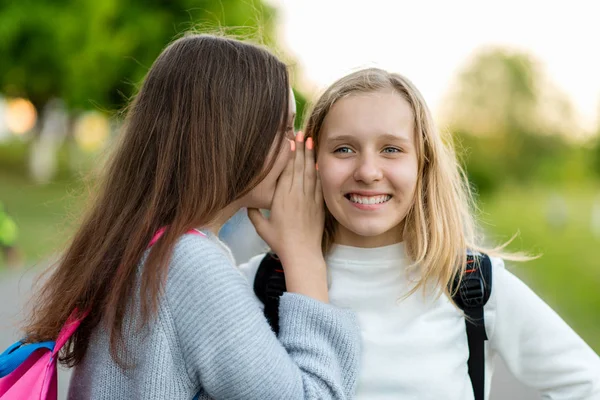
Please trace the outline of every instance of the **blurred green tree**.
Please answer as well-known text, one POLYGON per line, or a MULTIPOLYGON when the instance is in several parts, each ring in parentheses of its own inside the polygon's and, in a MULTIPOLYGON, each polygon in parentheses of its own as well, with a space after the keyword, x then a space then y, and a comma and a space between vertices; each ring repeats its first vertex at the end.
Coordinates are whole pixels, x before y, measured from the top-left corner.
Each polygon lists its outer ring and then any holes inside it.
POLYGON ((135 91, 135 87, 165 45, 179 33, 194 28, 223 31, 231 34, 259 38, 268 46, 275 47, 275 9, 260 0, 220 0, 124 1, 114 0, 92 1, 57 0, 50 2, 43 0, 26 0, 18 2, 2 0, 0 4, 0 91, 9 96, 29 97, 39 111, 53 97, 63 98, 70 110, 94 108, 104 110, 121 109, 135 91))
POLYGON ((459 74, 443 106, 443 116, 450 130, 456 133, 461 146, 464 151, 463 155, 469 176, 480 192, 492 191, 505 181, 527 182, 532 178, 553 181, 561 179, 560 166, 568 156, 569 143, 564 139, 575 129, 573 111, 568 99, 546 80, 542 70, 529 54, 493 47, 476 53, 473 59, 459 74))
POLYGON ((595 133, 595 137, 592 139, 591 154, 591 161, 592 167, 595 177, 600 178, 600 103, 599 101, 597 111, 597 125, 595 133))
MULTIPOLYGON (((128 1, 110 0, 95 1, 56 0, 51 2, 44 0, 24 0, 19 2, 0 0, 0 93, 9 97, 24 97, 30 99, 40 115, 31 137, 39 137, 45 122, 46 105, 55 98, 63 99, 68 113, 67 136, 70 140, 74 121, 80 112, 92 109, 109 115, 124 109, 151 65, 163 48, 175 37, 191 30, 213 33, 223 33, 266 45, 287 62, 293 73, 297 68, 295 62, 282 51, 276 40, 276 9, 262 0, 132 0, 128 1)), ((36 158, 31 151, 33 141, 24 144, 17 140, 0 146, 0 153, 12 155, 7 160, 0 156, 0 168, 24 175, 29 175, 30 164, 27 160, 36 158)), ((47 152, 61 154, 66 146, 67 164, 58 169, 74 172, 80 167, 73 165, 75 146, 60 141, 47 147, 47 152)), ((302 115, 306 99, 300 91, 295 90, 299 117, 302 115)), ((298 128, 302 118, 297 118, 298 128)))
POLYGON ((600 178, 600 127, 593 143, 592 154, 592 167, 596 177, 600 178))
POLYGON ((307 99, 303 93, 294 88, 293 90, 294 92, 297 107, 296 114, 295 129, 301 129, 303 124, 305 115, 304 114, 307 108, 307 99))

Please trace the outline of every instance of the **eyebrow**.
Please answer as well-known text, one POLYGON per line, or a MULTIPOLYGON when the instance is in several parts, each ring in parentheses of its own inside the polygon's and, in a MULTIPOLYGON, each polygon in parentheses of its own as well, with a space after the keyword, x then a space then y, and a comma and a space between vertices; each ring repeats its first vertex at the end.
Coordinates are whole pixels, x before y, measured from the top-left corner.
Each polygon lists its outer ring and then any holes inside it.
MULTIPOLYGON (((406 137, 394 135, 389 133, 387 134, 383 134, 376 137, 379 139, 383 139, 387 141, 397 141, 404 142, 409 144, 413 142, 406 137)), ((356 140, 356 136, 352 135, 338 135, 340 136, 335 136, 327 139, 328 142, 340 142, 356 140)))

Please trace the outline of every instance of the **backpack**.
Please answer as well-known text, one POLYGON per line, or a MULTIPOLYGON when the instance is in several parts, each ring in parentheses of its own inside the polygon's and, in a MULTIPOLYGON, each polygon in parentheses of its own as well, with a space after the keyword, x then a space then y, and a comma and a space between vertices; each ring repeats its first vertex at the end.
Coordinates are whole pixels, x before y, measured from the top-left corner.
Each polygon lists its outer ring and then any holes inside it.
MULTIPOLYGON (((20 340, 12 345, 0 355, 0 400, 57 400, 57 365, 58 355, 61 349, 77 329, 89 312, 79 313, 76 308, 71 314, 62 328, 56 340, 38 343, 26 343, 20 340)), ((151 247, 165 232, 165 228, 161 228, 155 234, 147 247, 151 247)), ((185 233, 203 236, 207 236, 200 231, 193 229, 185 233)), ((194 399, 198 398, 197 394, 194 399)))
POLYGON ((57 364, 58 354, 64 345, 76 330, 87 314, 87 312, 80 315, 75 309, 61 330, 56 341, 26 344, 21 341, 16 342, 0 355, 0 400, 23 400, 28 399, 57 400, 57 364))
MULTIPOLYGON (((485 364, 484 343, 487 339, 484 320, 484 307, 490 297, 492 288, 492 265, 489 256, 480 253, 467 255, 465 272, 462 277, 456 276, 450 288, 450 293, 454 293, 454 289, 458 287, 452 301, 464 312, 469 351, 468 370, 476 400, 484 400, 485 380, 485 364)), ((278 335, 279 329, 279 298, 286 290, 284 271, 278 257, 273 253, 268 253, 261 261, 255 276, 253 288, 256 295, 264 305, 264 314, 274 332, 278 335)))

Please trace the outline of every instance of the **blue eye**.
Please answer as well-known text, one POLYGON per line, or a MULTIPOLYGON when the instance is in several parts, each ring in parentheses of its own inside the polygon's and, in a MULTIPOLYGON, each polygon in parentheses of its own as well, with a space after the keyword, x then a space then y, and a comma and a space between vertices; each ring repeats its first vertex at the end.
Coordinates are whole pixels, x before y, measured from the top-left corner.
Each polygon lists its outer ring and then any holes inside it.
POLYGON ((401 152, 401 150, 397 148, 391 147, 387 147, 382 151, 385 153, 397 153, 401 152))
POLYGON ((348 147, 341 147, 335 150, 334 149, 334 153, 349 153, 354 151, 348 147))

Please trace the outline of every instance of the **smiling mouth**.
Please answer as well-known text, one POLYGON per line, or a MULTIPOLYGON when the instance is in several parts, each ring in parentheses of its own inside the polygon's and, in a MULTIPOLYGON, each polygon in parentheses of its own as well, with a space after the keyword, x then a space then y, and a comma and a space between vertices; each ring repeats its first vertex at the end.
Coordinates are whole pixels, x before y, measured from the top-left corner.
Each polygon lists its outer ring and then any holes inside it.
POLYGON ((373 205, 382 204, 387 202, 393 197, 387 194, 372 196, 363 196, 351 193, 347 193, 349 194, 343 195, 351 202, 357 204, 369 205, 373 205))

